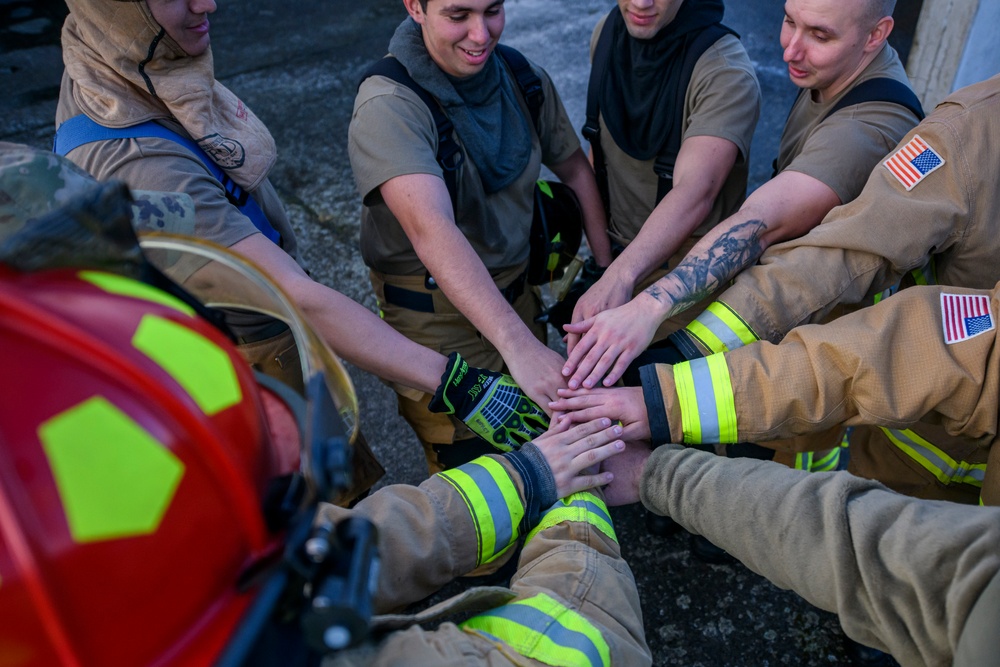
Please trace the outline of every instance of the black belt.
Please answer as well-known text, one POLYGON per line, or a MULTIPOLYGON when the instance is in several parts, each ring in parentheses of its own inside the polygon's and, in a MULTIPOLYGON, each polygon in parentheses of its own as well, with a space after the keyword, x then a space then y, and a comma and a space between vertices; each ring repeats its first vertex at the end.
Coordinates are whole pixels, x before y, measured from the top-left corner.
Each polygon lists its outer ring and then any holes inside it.
POLYGON ((236 336, 238 344, 250 344, 266 340, 280 335, 289 330, 289 326, 284 322, 280 320, 275 319, 266 324, 260 326, 248 327, 242 334, 236 336))
MULTIPOLYGON (((434 313, 433 294, 411 290, 386 283, 384 287, 384 295, 386 303, 418 312, 434 313)), ((512 304, 523 295, 527 278, 527 270, 520 274, 505 288, 498 290, 508 303, 512 304)))

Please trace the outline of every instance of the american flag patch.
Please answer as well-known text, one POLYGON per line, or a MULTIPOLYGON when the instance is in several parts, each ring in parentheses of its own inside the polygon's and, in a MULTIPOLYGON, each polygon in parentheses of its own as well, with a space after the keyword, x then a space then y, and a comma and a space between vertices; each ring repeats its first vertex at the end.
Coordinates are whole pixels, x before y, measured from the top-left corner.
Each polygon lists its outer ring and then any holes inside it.
POLYGON ((912 139, 885 161, 884 165, 904 187, 907 191, 911 190, 928 175, 943 165, 945 161, 937 152, 924 142, 919 135, 915 135, 912 139))
POLYGON ((990 300, 988 296, 982 295, 962 295, 941 293, 941 301, 942 321, 945 344, 951 344, 963 341, 994 329, 995 321, 990 308, 990 300))

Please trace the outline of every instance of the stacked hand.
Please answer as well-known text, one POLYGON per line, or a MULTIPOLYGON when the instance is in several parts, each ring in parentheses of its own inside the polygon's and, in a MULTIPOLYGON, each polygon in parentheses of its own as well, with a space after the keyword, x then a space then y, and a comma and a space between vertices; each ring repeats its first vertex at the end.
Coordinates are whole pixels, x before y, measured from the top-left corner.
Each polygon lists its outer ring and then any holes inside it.
POLYGON ((606 310, 574 324, 566 325, 566 331, 582 337, 572 349, 562 371, 563 376, 569 378, 568 385, 570 389, 595 387, 603 379, 603 386, 610 387, 617 382, 633 360, 649 346, 662 321, 656 304, 647 303, 656 299, 643 292, 632 300, 618 307, 606 310))
POLYGON ((585 422, 572 427, 569 423, 554 426, 545 434, 535 439, 533 443, 542 453, 551 468, 556 484, 558 497, 562 498, 583 490, 612 483, 615 477, 613 473, 603 470, 604 465, 627 448, 620 438, 624 429, 605 418, 585 422), (596 471, 601 465, 601 472, 596 471))
POLYGON ((604 416, 623 425, 623 439, 628 440, 649 440, 651 435, 647 412, 641 387, 609 388, 566 390, 559 390, 560 399, 548 405, 555 413, 554 422, 559 425, 567 425, 587 422, 604 416))

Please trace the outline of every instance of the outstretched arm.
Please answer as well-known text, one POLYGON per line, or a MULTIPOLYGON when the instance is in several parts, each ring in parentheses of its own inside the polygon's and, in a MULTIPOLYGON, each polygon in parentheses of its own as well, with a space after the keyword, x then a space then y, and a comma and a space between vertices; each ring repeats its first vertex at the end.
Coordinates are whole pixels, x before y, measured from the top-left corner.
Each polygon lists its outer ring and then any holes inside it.
POLYGON ((349 509, 323 504, 321 511, 333 524, 347 516, 364 516, 378 526, 378 546, 384 560, 374 604, 379 612, 387 612, 425 597, 453 579, 506 552, 535 525, 540 513, 561 497, 611 481, 610 473, 592 473, 589 469, 623 450, 621 429, 607 420, 598 420, 566 430, 552 432, 535 439, 533 455, 520 452, 482 457, 455 469, 434 475, 418 486, 394 485, 379 490, 349 509))
POLYGON ((570 378, 568 383, 571 388, 596 386, 603 376, 605 386, 611 386, 620 378, 631 361, 647 347, 660 324, 670 317, 685 310, 712 293, 758 259, 769 245, 805 234, 819 223, 828 212, 840 203, 836 193, 821 181, 798 172, 785 171, 761 187, 750 196, 738 212, 712 229, 674 270, 627 304, 568 326, 566 330, 583 337, 571 352, 563 370, 570 378))
MULTIPOLYGON (((876 482, 845 473, 810 474, 767 462, 745 459, 727 459, 703 452, 666 445, 653 452, 644 468, 641 484, 642 503, 656 513, 669 515, 691 532, 701 534, 780 587, 793 590, 818 607, 836 613, 846 634, 859 642, 888 651, 903 664, 945 665, 953 662, 966 631, 979 632, 992 625, 973 623, 978 605, 997 607, 983 592, 1000 574, 1000 509, 918 499, 895 494, 876 482)), ((989 645, 980 634, 979 646, 989 645)))
MULTIPOLYGON (((729 140, 710 136, 695 136, 683 141, 675 165, 673 188, 654 209, 633 242, 612 262, 600 280, 580 299, 575 307, 572 322, 580 322, 610 308, 614 308, 627 302, 631 297, 636 285, 677 251, 708 214, 739 154, 737 146, 729 140)), ((568 349, 571 353, 580 337, 572 332, 567 339, 568 349)))
POLYGON ((446 357, 430 349, 411 341, 397 332, 366 308, 344 295, 311 279, 291 257, 261 234, 254 234, 231 246, 231 250, 251 260, 273 279, 292 299, 303 312, 317 332, 337 355, 364 370, 390 381, 397 382, 430 393, 437 388, 446 365, 446 357))
POLYGON ((381 186, 381 194, 406 233, 421 260, 448 298, 499 351, 515 380, 536 403, 543 406, 555 398, 557 388, 564 385, 560 372, 563 360, 559 354, 537 340, 496 287, 488 271, 455 223, 450 197, 444 181, 437 176, 426 174, 411 174, 390 179, 381 186))

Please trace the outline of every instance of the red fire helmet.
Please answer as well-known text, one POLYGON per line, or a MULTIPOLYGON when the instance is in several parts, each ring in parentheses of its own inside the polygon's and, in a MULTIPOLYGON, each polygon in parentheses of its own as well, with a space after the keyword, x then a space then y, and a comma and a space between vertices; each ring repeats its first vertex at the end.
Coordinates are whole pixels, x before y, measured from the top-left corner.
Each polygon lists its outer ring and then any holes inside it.
POLYGON ((172 296, 135 280, 104 272, 61 269, 19 274, 0 265, 0 347, 5 353, 0 382, 0 652, 3 665, 190 665, 210 663, 224 646, 251 598, 239 588, 240 576, 279 553, 282 540, 268 531, 260 506, 268 479, 284 473, 270 444, 255 377, 225 335, 172 296))

